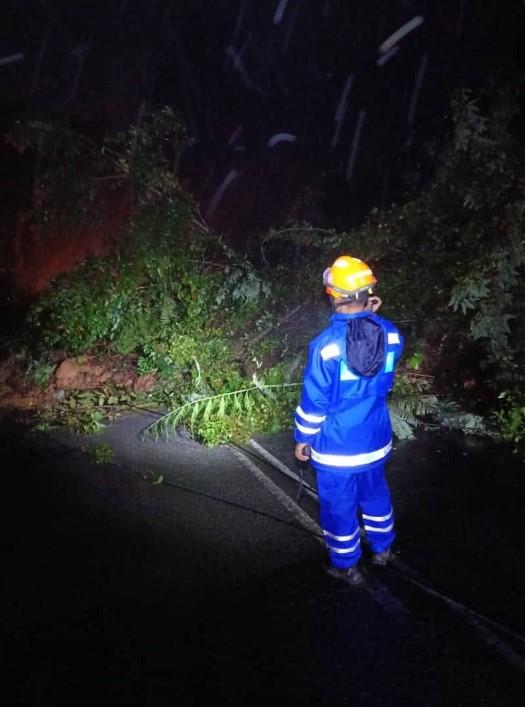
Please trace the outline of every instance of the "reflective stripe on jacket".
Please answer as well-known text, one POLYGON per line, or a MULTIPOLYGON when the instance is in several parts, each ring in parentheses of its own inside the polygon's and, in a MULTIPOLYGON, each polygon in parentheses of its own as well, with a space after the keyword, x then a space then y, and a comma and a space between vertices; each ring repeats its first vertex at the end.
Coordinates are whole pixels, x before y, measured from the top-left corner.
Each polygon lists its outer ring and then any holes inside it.
POLYGON ((392 446, 392 430, 387 404, 387 396, 393 386, 395 365, 402 352, 403 339, 396 327, 389 321, 369 312, 360 312, 355 314, 334 314, 331 318, 331 325, 310 343, 304 376, 301 400, 295 415, 295 442, 311 444, 312 450, 312 463, 316 468, 345 471, 364 471, 379 463, 383 463, 390 453, 392 446), (374 376, 361 375, 347 365, 347 334, 348 320, 369 317, 376 329, 380 326, 383 331, 384 339, 381 368, 374 376))

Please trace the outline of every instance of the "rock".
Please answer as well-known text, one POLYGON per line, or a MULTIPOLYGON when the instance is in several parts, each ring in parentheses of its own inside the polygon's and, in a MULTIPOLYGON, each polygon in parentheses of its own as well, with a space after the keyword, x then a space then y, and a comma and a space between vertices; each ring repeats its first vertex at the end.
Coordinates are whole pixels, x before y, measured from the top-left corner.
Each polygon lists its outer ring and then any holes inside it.
POLYGON ((59 389, 70 390, 77 389, 77 390, 98 388, 111 378, 111 372, 103 366, 93 362, 86 358, 66 358, 57 368, 55 374, 55 387, 59 389))
POLYGON ((133 386, 134 380, 132 374, 126 370, 121 370, 123 371, 118 371, 112 374, 112 381, 117 387, 130 388, 133 386))
POLYGON ((157 382, 156 375, 153 373, 149 373, 138 377, 133 384, 133 388, 134 392, 148 392, 152 391, 155 387, 157 382))
POLYGON ((55 373, 55 381, 57 389, 73 389, 82 387, 84 376, 82 370, 82 366, 76 358, 68 358, 60 363, 55 373))

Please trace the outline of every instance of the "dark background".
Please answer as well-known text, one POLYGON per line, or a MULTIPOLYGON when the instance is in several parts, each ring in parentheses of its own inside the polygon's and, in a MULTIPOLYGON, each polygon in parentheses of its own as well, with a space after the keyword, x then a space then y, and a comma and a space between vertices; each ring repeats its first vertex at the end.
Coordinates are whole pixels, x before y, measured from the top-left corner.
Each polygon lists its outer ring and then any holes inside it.
MULTIPOLYGON (((452 89, 463 84, 477 91, 491 78, 495 83, 518 82, 523 58, 523 1, 426 0, 212 0, 21 0, 3 3, 0 37, 0 59, 22 53, 21 59, 0 64, 0 105, 3 129, 22 114, 54 114, 101 141, 107 133, 141 121, 146 111, 168 103, 181 112, 195 141, 184 162, 183 173, 208 222, 217 229, 242 234, 292 220, 339 228, 355 225, 375 206, 385 208, 408 187, 429 175, 433 166, 425 156, 425 142, 446 133, 446 116, 452 89), (423 24, 399 41, 399 51, 382 66, 377 64, 381 42, 418 14, 424 18, 423 24), (345 84, 352 74, 346 112, 336 140, 335 115, 345 84), (276 133, 291 133, 296 142, 282 141, 270 148, 267 141, 276 133), (216 195, 233 169, 236 175, 219 199, 216 195), (355 155, 355 168, 348 174, 352 151, 355 155), (361 135, 355 134, 361 116, 361 135)), ((4 154, 2 184, 19 190, 15 155, 4 154)))

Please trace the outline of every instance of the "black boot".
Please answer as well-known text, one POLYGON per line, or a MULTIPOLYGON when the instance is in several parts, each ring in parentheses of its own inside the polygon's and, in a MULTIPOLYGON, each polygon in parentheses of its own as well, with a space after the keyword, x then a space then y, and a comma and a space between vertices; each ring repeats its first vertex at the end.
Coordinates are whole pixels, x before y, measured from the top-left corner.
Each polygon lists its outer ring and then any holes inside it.
POLYGON ((364 582, 364 578, 356 564, 346 569, 337 568, 330 564, 326 569, 331 576, 342 581, 351 586, 361 586, 364 582))
POLYGON ((371 559, 371 564, 378 566, 385 566, 391 562, 394 558, 394 554, 390 548, 388 548, 382 552, 374 553, 371 559))

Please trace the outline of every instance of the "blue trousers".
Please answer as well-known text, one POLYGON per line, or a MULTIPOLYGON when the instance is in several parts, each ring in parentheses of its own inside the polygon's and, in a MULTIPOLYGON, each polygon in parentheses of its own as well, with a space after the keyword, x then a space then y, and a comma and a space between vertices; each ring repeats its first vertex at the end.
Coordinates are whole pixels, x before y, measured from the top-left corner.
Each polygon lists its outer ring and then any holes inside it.
POLYGON ((389 548, 395 538, 393 512, 390 492, 385 478, 383 465, 377 465, 371 471, 346 473, 317 470, 317 476, 320 505, 320 521, 332 564, 336 567, 346 569, 356 564, 361 556, 360 526, 359 515, 369 543, 373 553, 381 552, 389 548))

